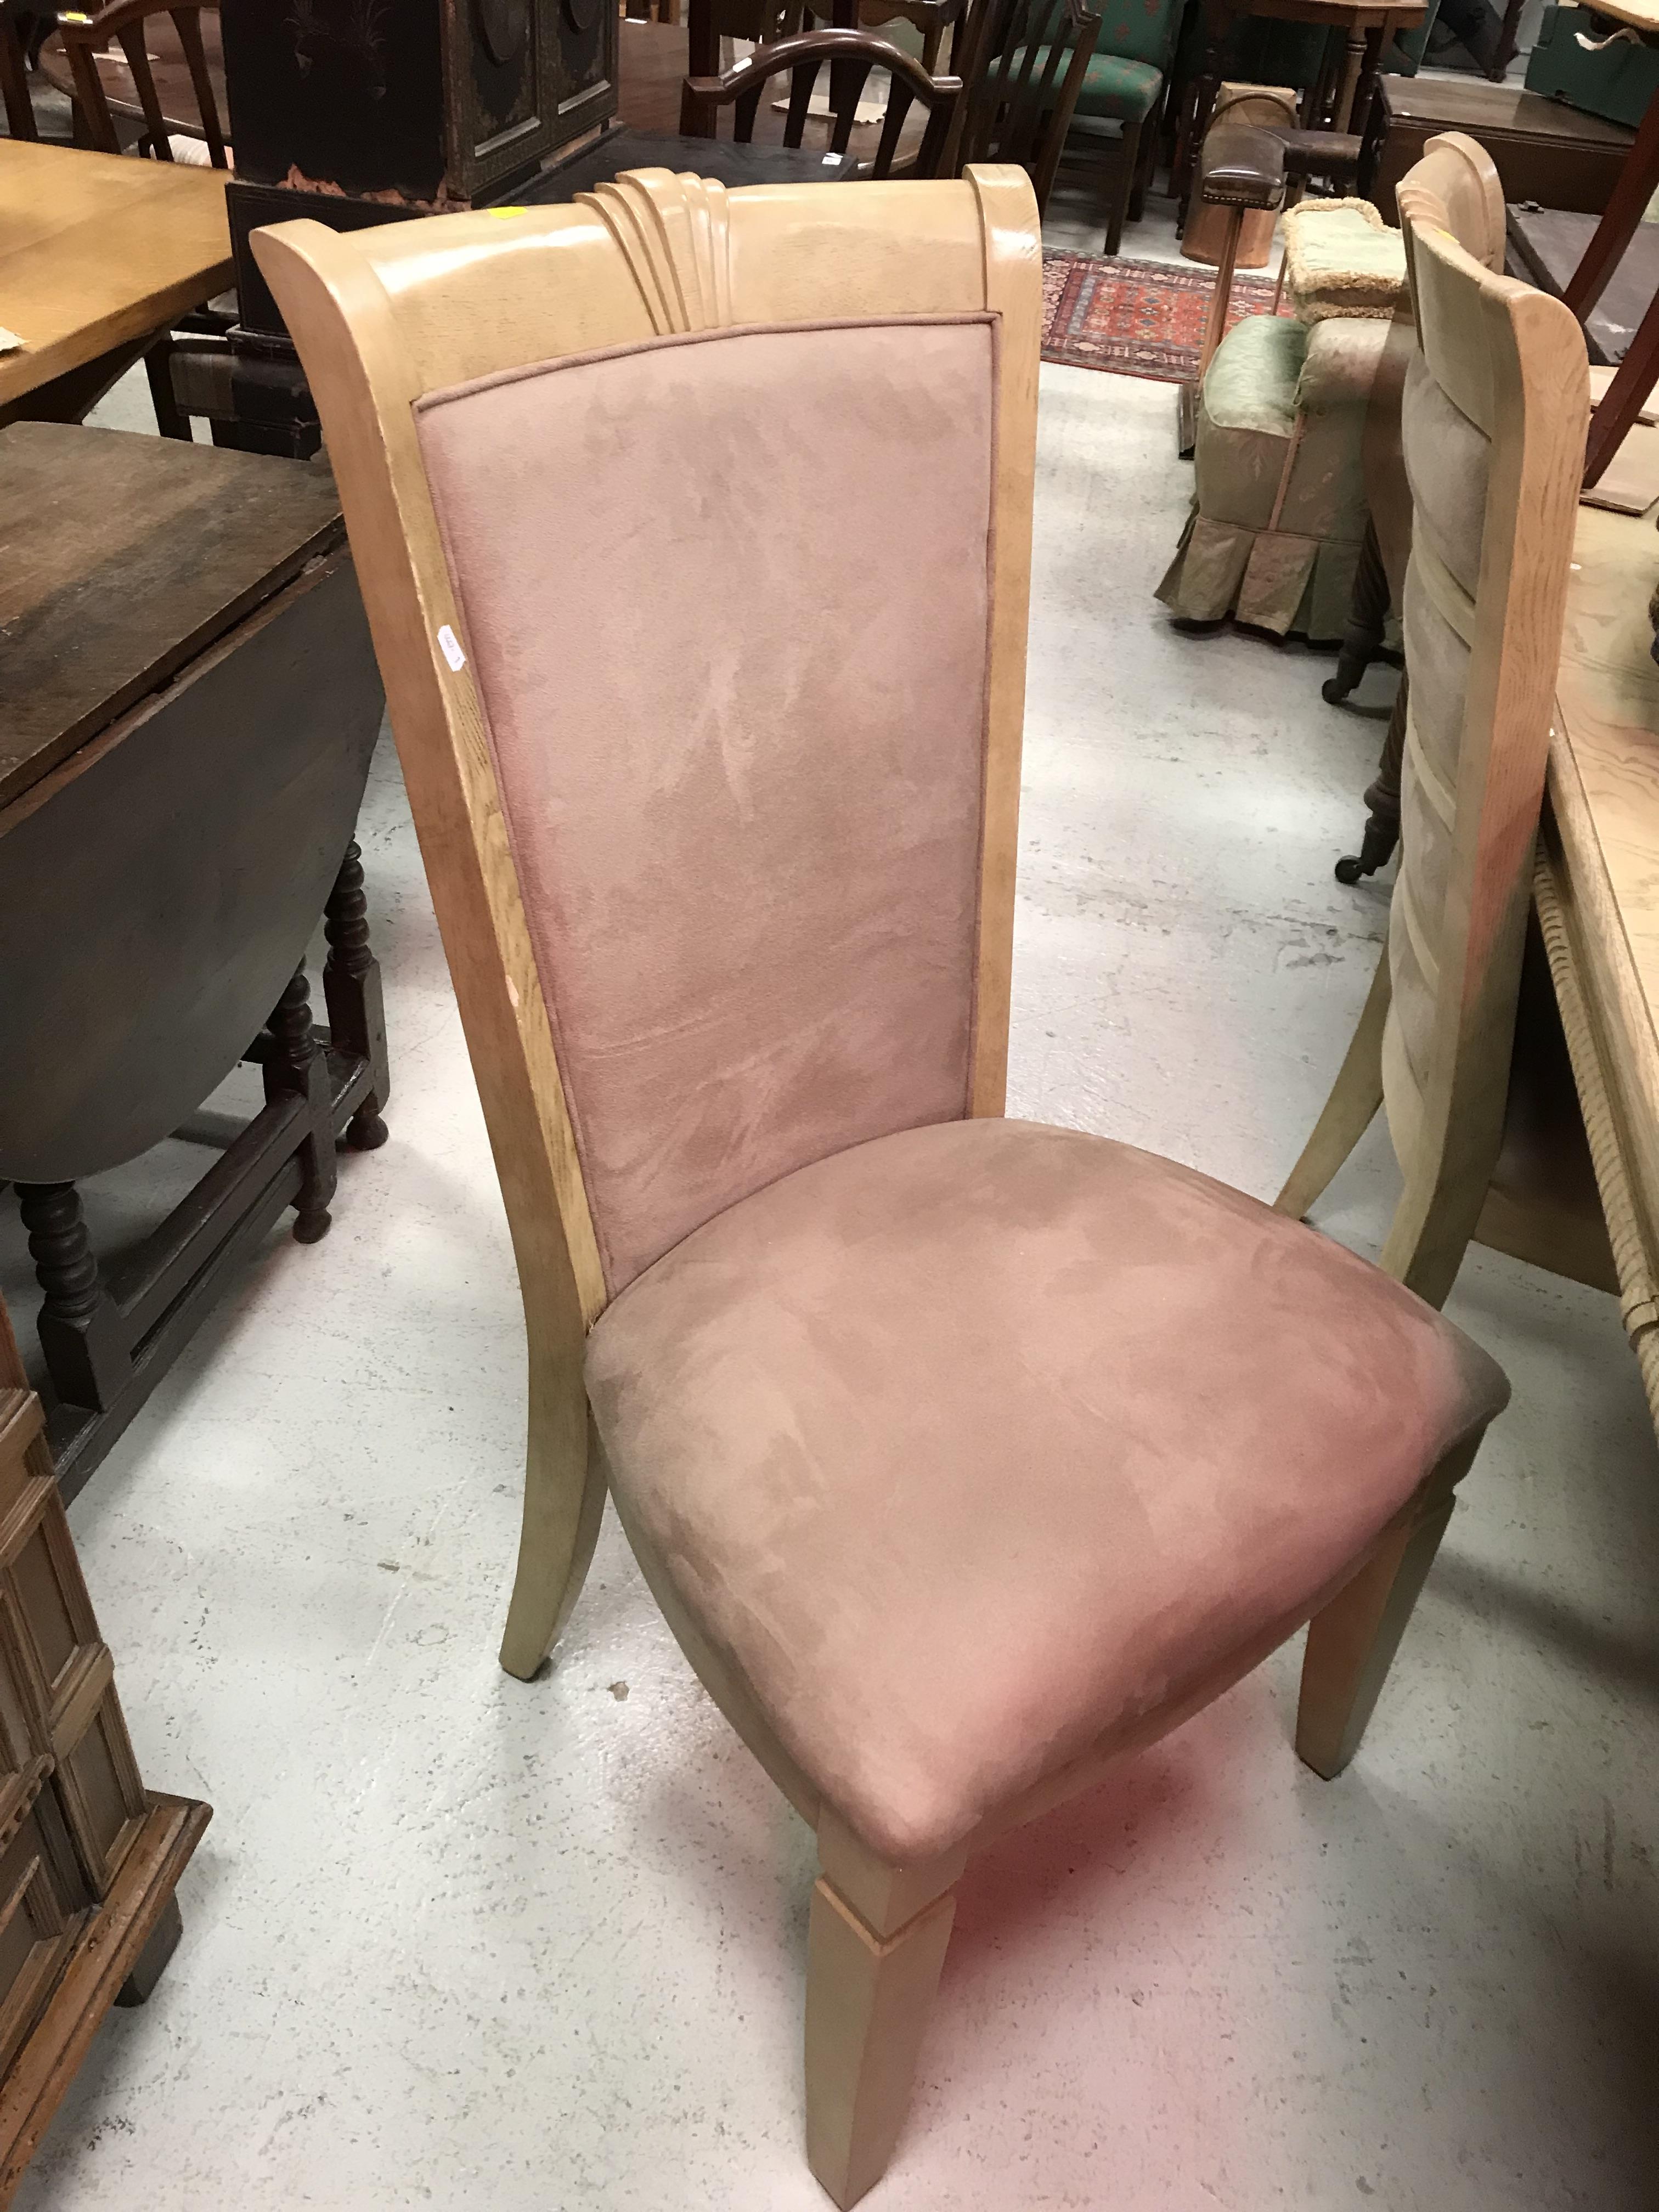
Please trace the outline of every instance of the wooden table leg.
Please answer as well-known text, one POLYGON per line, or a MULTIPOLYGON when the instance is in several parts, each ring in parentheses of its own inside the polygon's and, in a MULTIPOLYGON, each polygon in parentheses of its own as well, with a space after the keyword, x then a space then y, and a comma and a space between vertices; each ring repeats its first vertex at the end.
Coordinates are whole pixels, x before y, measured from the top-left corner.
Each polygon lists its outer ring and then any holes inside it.
POLYGON ((1351 131, 1354 127, 1352 120, 1358 88, 1366 56, 1367 38, 1364 33, 1352 30, 1347 36, 1340 88, 1334 111, 1334 129, 1342 132, 1351 131))
POLYGON ((1659 380, 1659 299, 1650 303, 1606 393, 1592 412, 1588 437, 1584 483, 1587 487, 1595 485, 1618 450, 1659 380))
POLYGON ((1632 238, 1659 180, 1659 100, 1650 100, 1598 226, 1563 295, 1565 304, 1583 324, 1595 306, 1632 238))
POLYGON ((1387 25, 1373 26, 1364 35, 1363 60, 1357 83, 1348 123, 1344 127, 1364 138, 1368 133, 1375 103, 1384 45, 1390 35, 1387 25))
POLYGON ((1401 787, 1408 696, 1408 679, 1403 672, 1375 780, 1364 794, 1368 813, 1359 855, 1340 858, 1334 871, 1337 881, 1352 885, 1384 866, 1398 844, 1401 807, 1401 787))
POLYGON ((1237 19, 1233 0, 1205 0, 1206 44, 1198 74, 1196 99, 1185 161, 1179 165, 1180 173, 1171 179, 1182 226, 1202 144, 1219 87, 1225 46, 1237 19))
POLYGON ((1484 74, 1493 82, 1501 82, 1506 75, 1508 65, 1516 52, 1520 21, 1526 0, 1508 0, 1495 47, 1484 74))

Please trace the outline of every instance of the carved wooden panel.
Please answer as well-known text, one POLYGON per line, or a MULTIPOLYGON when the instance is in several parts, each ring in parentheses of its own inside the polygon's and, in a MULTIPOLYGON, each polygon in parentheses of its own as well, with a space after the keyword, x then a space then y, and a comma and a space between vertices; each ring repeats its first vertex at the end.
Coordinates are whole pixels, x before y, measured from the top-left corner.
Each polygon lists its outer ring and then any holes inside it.
POLYGON ((555 149, 615 113, 617 20, 613 0, 291 0, 286 8, 230 0, 222 15, 225 64, 238 176, 242 183, 318 190, 441 211, 498 196, 532 176, 555 149))
POLYGON ((111 1654, 100 1639, 54 1480, 47 1473, 26 1474, 20 1483, 15 1458, 11 1492, 0 1528, 0 1740, 16 1741, 33 1766, 52 1776, 52 1790, 90 1890, 97 1896, 106 1894, 149 1809, 113 1685, 111 1654))

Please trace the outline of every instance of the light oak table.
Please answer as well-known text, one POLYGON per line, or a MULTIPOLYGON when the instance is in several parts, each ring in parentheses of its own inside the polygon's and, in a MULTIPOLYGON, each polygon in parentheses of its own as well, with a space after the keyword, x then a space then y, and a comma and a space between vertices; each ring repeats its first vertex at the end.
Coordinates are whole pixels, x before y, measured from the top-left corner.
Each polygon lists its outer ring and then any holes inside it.
POLYGON ((228 287, 233 276, 222 172, 0 139, 0 324, 23 341, 21 348, 0 354, 0 424, 19 418, 78 421, 161 329, 228 287))
POLYGON ((1659 537, 1651 522, 1584 507, 1579 512, 1549 763, 1547 808, 1536 878, 1536 900, 1619 1274, 1624 1317, 1659 1425, 1659 671, 1653 660, 1650 599, 1659 580, 1659 537))

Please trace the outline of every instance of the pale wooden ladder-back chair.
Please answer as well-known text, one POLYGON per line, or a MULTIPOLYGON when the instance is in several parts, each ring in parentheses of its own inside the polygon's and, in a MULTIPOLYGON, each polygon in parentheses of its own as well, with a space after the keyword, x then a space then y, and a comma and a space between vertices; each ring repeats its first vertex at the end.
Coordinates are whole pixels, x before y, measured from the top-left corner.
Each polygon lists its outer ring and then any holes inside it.
POLYGON ((1286 1214, 1305 1216, 1383 1105, 1405 1185, 1381 1259, 1383 1267, 1437 1306, 1446 1297, 1474 1235, 1609 1289, 1617 1287, 1572 1097, 1547 981, 1527 993, 1527 1048, 1514 1054, 1538 830, 1589 404, 1583 331, 1562 303, 1482 265, 1453 235, 1453 223, 1492 252, 1491 196, 1474 168, 1445 147, 1413 168, 1398 187, 1419 341, 1406 374, 1400 429, 1412 495, 1410 550, 1403 600, 1408 703, 1401 777, 1401 855, 1385 946, 1366 1005, 1329 1100, 1277 1203, 1286 1214), (1565 1142, 1540 1142, 1540 1090, 1566 1110, 1565 1142), (1462 203, 1440 196, 1462 179, 1462 203))
POLYGON ((1328 1776, 1352 1755, 1462 1474, 1507 1387, 1487 1358, 1378 1270, 1224 1185, 1099 1137, 1003 1120, 1042 295, 1032 186, 1018 170, 982 167, 956 181, 747 190, 646 170, 561 208, 471 213, 346 234, 295 222, 254 241, 318 397, 512 1227, 530 1340, 529 1442, 522 1544, 501 1662, 532 1677, 580 1590, 609 1486, 644 1574, 703 1684, 817 1838, 806 2010, 808 2158, 831 2197, 849 2206, 881 2175, 897 2137, 967 1857, 1218 1696, 1311 1616, 1297 1748, 1328 1776), (709 622, 710 579, 744 620, 709 622), (645 530, 665 555, 641 584, 645 530))

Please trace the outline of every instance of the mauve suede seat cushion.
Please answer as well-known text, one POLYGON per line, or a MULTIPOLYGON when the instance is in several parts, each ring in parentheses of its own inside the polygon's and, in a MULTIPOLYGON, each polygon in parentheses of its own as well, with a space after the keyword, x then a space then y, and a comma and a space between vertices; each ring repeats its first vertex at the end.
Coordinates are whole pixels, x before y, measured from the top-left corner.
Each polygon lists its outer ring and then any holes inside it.
POLYGON ((1230 1188, 1139 1151, 1073 1131, 986 1118, 887 1135, 797 1170, 701 1227, 643 1273, 600 1317, 588 1344, 587 1386, 618 1495, 706 1636, 736 1668, 795 1762, 869 1845, 899 1863, 944 1851, 1021 1791, 1143 1716, 1193 1698, 1245 1652, 1265 1653, 1330 1594, 1434 1464, 1507 1401, 1502 1370, 1455 1328, 1366 1261, 1230 1188))

